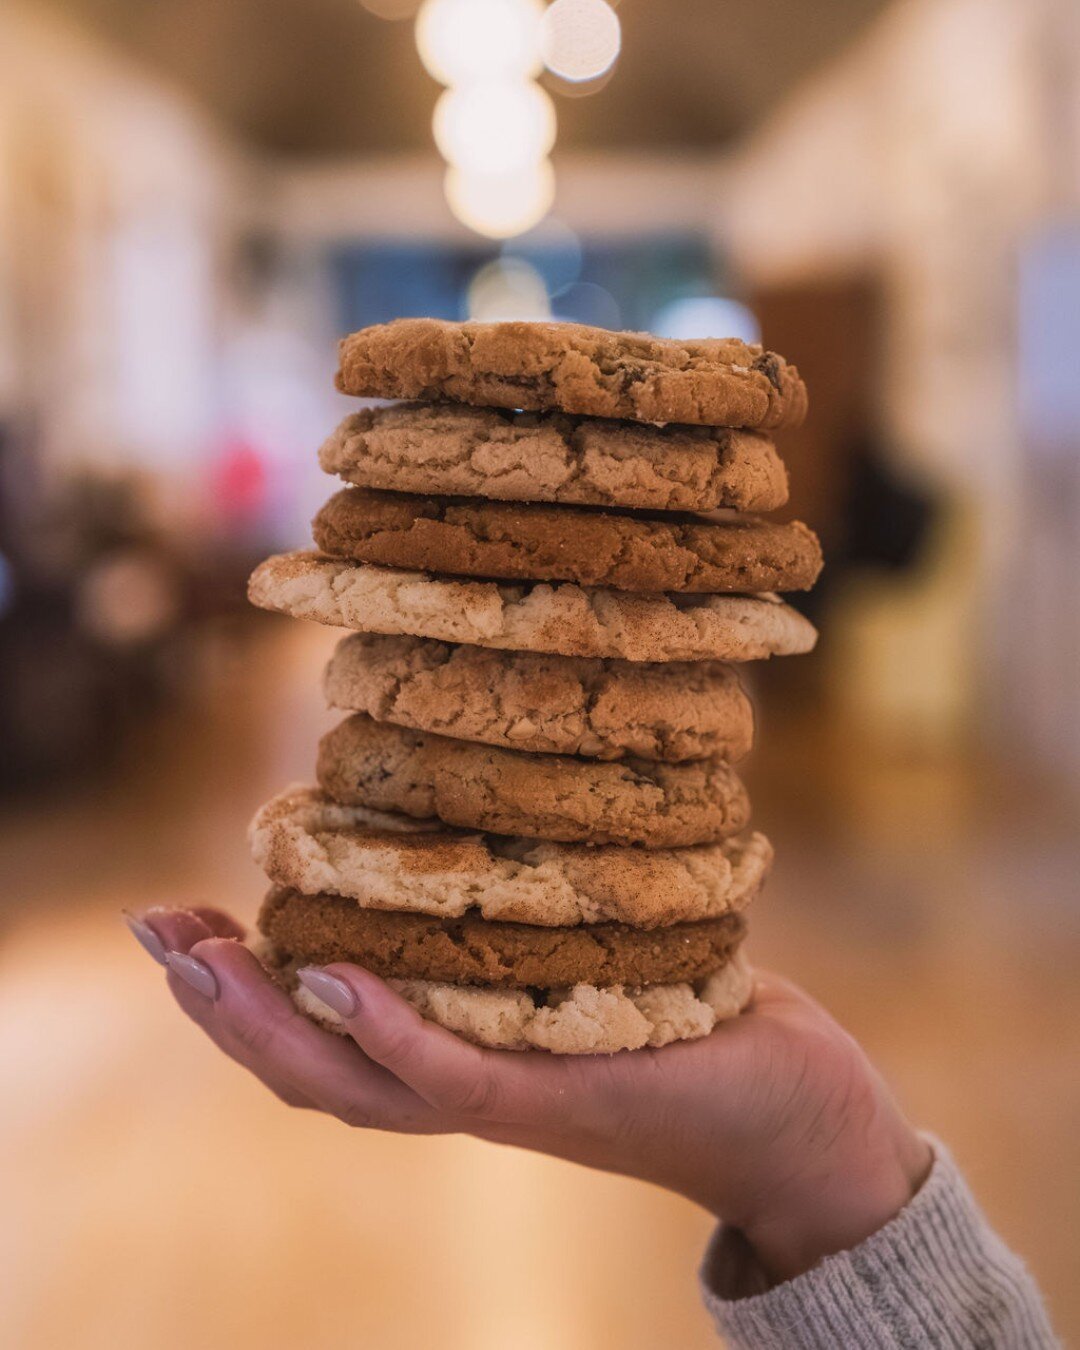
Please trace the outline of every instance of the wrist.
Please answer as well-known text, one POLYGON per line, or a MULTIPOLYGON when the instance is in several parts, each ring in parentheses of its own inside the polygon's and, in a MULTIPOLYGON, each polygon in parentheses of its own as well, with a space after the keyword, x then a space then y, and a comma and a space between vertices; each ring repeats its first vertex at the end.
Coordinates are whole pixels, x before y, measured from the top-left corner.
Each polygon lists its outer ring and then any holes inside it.
POLYGON ((765 1210, 739 1226, 763 1272, 773 1285, 807 1272, 826 1257, 857 1246, 892 1220, 914 1197, 928 1175, 933 1162, 932 1148, 911 1127, 899 1122, 900 1128, 885 1144, 863 1150, 835 1162, 826 1161, 790 1182, 765 1210))

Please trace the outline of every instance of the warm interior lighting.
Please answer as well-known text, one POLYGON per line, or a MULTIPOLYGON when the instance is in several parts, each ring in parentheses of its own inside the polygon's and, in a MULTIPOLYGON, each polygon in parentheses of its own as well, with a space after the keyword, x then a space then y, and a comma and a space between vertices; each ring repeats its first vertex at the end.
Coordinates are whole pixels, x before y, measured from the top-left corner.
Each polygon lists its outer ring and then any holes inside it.
POLYGON ((539 85, 526 80, 471 83, 446 90, 436 104, 433 120, 435 142, 444 158, 452 165, 467 172, 490 174, 523 170, 545 158, 554 144, 556 132, 556 115, 552 100, 539 85))
POLYGON ((480 233, 493 238, 507 238, 530 229, 542 219, 552 205, 555 187, 554 174, 550 161, 545 159, 522 170, 510 173, 490 174, 472 173, 450 166, 445 177, 445 193, 452 211, 461 222, 480 233))
POLYGON ((430 74, 442 83, 451 86, 481 79, 524 78, 538 73, 542 65, 540 54, 540 26, 544 11, 540 0, 425 0, 416 20, 416 40, 422 62, 430 74))
POLYGON ((417 11, 419 0, 360 0, 362 7, 377 17, 388 20, 399 20, 412 17, 417 11))
POLYGON ((531 321, 549 319, 551 314, 549 297, 544 279, 536 268, 521 259, 499 258, 482 266, 470 282, 467 295, 467 311, 469 319, 485 321, 527 320, 531 321))
POLYGON ((544 13, 541 28, 541 46, 544 63, 554 74, 568 81, 578 82, 596 79, 611 68, 618 56, 621 45, 621 29, 619 19, 605 0, 556 0, 544 13))

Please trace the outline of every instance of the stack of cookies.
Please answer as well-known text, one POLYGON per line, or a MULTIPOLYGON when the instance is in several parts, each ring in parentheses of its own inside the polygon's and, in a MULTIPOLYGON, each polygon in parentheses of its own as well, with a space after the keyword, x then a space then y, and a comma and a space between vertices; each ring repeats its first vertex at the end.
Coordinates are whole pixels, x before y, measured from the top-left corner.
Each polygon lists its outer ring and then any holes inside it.
POLYGON ((335 1015, 295 981, 298 967, 352 960, 388 979, 425 1015, 483 1046, 571 1053, 613 1052, 701 1036, 743 1007, 750 994, 745 912, 771 866, 769 841, 748 829, 750 802, 733 766, 752 746, 753 712, 731 663, 810 650, 815 629, 775 593, 811 587, 822 565, 817 539, 804 525, 761 518, 787 500, 787 476, 767 433, 803 418, 807 395, 796 370, 776 355, 731 339, 682 343, 571 325, 405 320, 364 330, 343 340, 338 385, 345 394, 403 401, 353 413, 321 449, 321 467, 347 482, 314 519, 316 550, 271 557, 252 576, 249 596, 257 606, 352 630, 338 645, 324 677, 328 703, 349 715, 319 745, 316 787, 292 787, 261 808, 251 828, 254 855, 274 883, 259 918, 266 959, 308 1014, 332 1027, 335 1015))

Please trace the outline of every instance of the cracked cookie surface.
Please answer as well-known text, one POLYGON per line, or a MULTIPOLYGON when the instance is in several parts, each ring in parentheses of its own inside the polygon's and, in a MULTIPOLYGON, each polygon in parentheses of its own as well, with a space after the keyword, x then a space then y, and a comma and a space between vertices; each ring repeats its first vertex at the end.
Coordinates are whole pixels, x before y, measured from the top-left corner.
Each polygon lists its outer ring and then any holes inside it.
POLYGON ((701 979, 723 966, 744 938, 746 925, 742 914, 730 913, 717 918, 647 931, 611 922, 565 928, 490 921, 470 915, 455 919, 364 909, 341 897, 275 888, 266 896, 258 918, 259 931, 287 961, 324 966, 339 961, 356 962, 379 976, 491 987, 561 988, 582 983, 604 986, 686 982, 701 979))
POLYGON ((423 573, 352 563, 305 550, 271 557, 257 567, 249 580, 248 597, 256 606, 331 625, 378 633, 397 633, 496 648, 649 662, 700 660, 746 661, 811 651, 818 637, 812 624, 791 607, 768 595, 720 595, 694 596, 646 595, 564 584, 509 585, 475 580, 446 580, 423 573))
POLYGON ((763 434, 739 429, 646 424, 450 404, 406 403, 360 410, 346 418, 319 449, 321 468, 359 486, 405 492, 660 510, 705 511, 728 508, 740 511, 770 511, 783 505, 788 497, 787 473, 771 441, 763 434))
POLYGON ((329 706, 366 713, 376 720, 523 751, 575 755, 611 760, 628 756, 673 762, 717 756, 734 763, 751 749, 754 725, 752 706, 733 668, 718 662, 644 663, 509 652, 396 635, 352 634, 339 643, 324 674, 324 690, 329 706))
POLYGON ((801 423, 807 407, 806 389, 796 369, 779 356, 736 339, 670 340, 639 333, 617 332, 575 324, 545 322, 457 323, 431 319, 403 319, 361 330, 340 341, 337 386, 344 393, 363 396, 460 402, 486 407, 546 411, 650 422, 770 429, 801 423))
POLYGON ((310 893, 325 891, 349 897, 363 907, 457 917, 473 911, 491 919, 557 926, 614 921, 645 929, 712 917, 748 906, 761 890, 773 860, 770 842, 757 832, 706 845, 666 850, 574 844, 470 833, 338 803, 317 789, 297 785, 287 789, 259 808, 250 826, 249 838, 254 859, 274 883, 310 893))
POLYGON ((320 509, 313 522, 314 542, 323 553, 365 563, 460 576, 532 581, 560 581, 632 592, 712 593, 808 590, 823 566, 818 538, 802 522, 778 523, 754 517, 709 521, 688 514, 633 515, 592 508, 442 499, 352 487, 339 491, 320 509))
POLYGON ((712 758, 675 765, 629 758, 612 764, 557 755, 536 755, 463 741, 373 721, 364 714, 353 714, 320 740, 316 776, 322 789, 341 804, 400 813, 419 819, 435 819, 460 828, 567 842, 638 844, 650 848, 672 848, 712 842, 745 829, 750 815, 749 799, 741 782, 729 765, 712 758))

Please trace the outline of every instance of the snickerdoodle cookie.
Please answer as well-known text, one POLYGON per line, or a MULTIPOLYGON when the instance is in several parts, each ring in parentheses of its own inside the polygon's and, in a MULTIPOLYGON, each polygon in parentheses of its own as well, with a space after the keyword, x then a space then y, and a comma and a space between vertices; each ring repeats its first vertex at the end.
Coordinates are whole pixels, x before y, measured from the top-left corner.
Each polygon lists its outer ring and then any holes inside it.
MULTIPOLYGON (((753 978, 751 967, 740 949, 723 967, 696 983, 660 984, 638 989, 622 987, 601 988, 584 984, 560 990, 499 989, 412 980, 391 979, 387 982, 424 1016, 467 1040, 487 1048, 520 1051, 540 1049, 559 1054, 608 1054, 647 1047, 655 1048, 708 1035, 718 1022, 737 1016, 752 998, 753 978)), ((290 990, 299 1010, 328 1030, 347 1035, 343 1019, 296 980, 296 963, 286 962, 262 940, 257 951, 269 970, 290 990)))
POLYGON ((639 594, 564 584, 509 585, 477 580, 446 580, 422 573, 347 562, 311 552, 294 552, 269 557, 251 575, 247 595, 256 606, 331 625, 371 632, 404 634, 489 647, 648 662, 704 660, 746 661, 811 651, 818 636, 812 624, 792 608, 769 594, 686 596, 639 594))
POLYGON ((716 844, 666 850, 572 844, 464 832, 404 817, 341 805, 316 789, 293 785, 259 808, 248 832, 254 859, 274 883, 307 893, 326 892, 347 896, 362 907, 456 917, 472 912, 489 919, 558 926, 612 921, 646 929, 714 917, 747 907, 762 888, 772 862, 772 846, 759 832, 726 839, 716 844))

